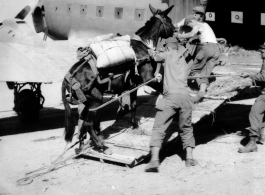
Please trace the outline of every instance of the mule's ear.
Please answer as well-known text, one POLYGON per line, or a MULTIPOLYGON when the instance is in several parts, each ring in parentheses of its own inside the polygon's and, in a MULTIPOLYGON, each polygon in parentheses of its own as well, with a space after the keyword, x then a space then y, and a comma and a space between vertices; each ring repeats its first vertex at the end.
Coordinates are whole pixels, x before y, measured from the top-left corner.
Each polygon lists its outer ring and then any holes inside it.
POLYGON ((172 6, 171 6, 165 10, 160 14, 164 14, 162 15, 167 16, 170 11, 171 11, 174 6, 173 4, 172 6))
POLYGON ((158 12, 157 11, 154 7, 153 8, 151 4, 149 4, 149 7, 151 11, 154 15, 158 12))

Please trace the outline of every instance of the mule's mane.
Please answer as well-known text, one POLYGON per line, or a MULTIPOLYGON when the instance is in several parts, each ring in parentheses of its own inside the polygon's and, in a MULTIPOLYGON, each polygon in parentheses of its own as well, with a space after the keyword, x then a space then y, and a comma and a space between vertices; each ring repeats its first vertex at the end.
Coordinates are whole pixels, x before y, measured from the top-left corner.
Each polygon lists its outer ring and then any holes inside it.
POLYGON ((147 21, 146 21, 145 25, 138 30, 137 30, 135 34, 138 35, 143 31, 148 28, 152 25, 154 25, 152 23, 156 21, 152 21, 155 19, 155 16, 153 16, 147 21))

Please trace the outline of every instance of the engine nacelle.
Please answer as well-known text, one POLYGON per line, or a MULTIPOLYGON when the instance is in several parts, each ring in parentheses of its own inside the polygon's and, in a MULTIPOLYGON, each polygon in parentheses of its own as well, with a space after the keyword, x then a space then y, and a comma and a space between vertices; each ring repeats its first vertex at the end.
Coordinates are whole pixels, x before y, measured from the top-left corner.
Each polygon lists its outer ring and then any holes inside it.
POLYGON ((45 24, 43 18, 45 14, 44 6, 41 2, 40 0, 38 4, 37 4, 32 12, 33 23, 34 25, 35 30, 37 33, 44 32, 45 32, 45 24))

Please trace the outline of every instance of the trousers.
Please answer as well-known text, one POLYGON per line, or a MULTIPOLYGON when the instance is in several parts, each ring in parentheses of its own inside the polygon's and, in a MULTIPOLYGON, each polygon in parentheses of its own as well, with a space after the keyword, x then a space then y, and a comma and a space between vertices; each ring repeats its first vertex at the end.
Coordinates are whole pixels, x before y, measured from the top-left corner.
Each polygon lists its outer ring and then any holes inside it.
POLYGON ((164 141, 166 135, 166 131, 168 127, 171 123, 175 114, 178 112, 179 114, 179 132, 183 145, 183 149, 190 147, 194 148, 195 146, 195 141, 193 133, 192 118, 192 111, 194 106, 190 96, 189 94, 173 93, 175 94, 168 94, 164 96, 165 105, 163 110, 159 111, 157 111, 151 137, 150 143, 150 147, 161 147, 164 141))
MULTIPOLYGON (((193 65, 191 67, 191 74, 195 76, 209 76, 211 73, 213 69, 218 62, 219 56, 220 54, 219 45, 215 43, 205 43, 198 46, 198 53, 195 58, 193 65)), ((199 87, 201 83, 206 83, 208 86, 209 82, 208 78, 201 78, 196 80, 199 87)))
POLYGON ((250 115, 249 113, 249 118, 250 124, 251 126, 249 130, 250 130, 250 136, 260 136, 260 132, 263 127, 264 127, 263 120, 265 109, 265 95, 263 94, 256 99, 256 100, 254 104, 251 108, 250 115))

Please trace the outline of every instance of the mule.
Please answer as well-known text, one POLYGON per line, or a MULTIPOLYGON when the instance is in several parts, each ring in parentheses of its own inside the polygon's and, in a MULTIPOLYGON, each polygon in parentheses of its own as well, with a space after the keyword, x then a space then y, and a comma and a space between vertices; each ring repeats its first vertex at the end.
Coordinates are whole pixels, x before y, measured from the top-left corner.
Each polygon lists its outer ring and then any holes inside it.
MULTIPOLYGON (((150 5, 149 4, 150 9, 153 14, 149 21, 146 22, 144 26, 137 31, 135 38, 131 38, 131 45, 136 54, 137 62, 137 68, 133 67, 128 67, 129 73, 126 71, 118 77, 111 80, 111 85, 112 93, 116 94, 120 94, 134 86, 135 86, 154 78, 154 74, 156 63, 149 60, 148 47, 145 43, 150 40, 152 40, 155 48, 160 38, 167 38, 173 36, 174 28, 172 21, 167 15, 172 10, 173 6, 170 7, 163 11, 157 10, 150 5), (136 74, 137 71, 139 75, 136 74)), ((100 110, 92 111, 90 110, 97 107, 102 104, 103 96, 104 92, 108 89, 108 84, 100 84, 95 77, 99 77, 93 71, 93 67, 86 60, 82 59, 71 67, 69 72, 72 76, 79 84, 86 99, 83 103, 85 106, 80 117, 83 117, 84 121, 80 130, 82 132, 78 138, 82 140, 82 134, 88 132, 96 147, 107 154, 111 154, 111 150, 106 147, 98 136, 100 129, 99 130, 100 120, 100 110)), ((65 109, 65 142, 71 142, 75 131, 75 121, 66 97, 66 89, 69 93, 72 91, 71 86, 65 78, 62 84, 62 98, 65 109)), ((132 102, 132 123, 136 123, 135 118, 135 114, 136 108, 135 104, 136 100, 136 92, 131 94, 132 102)), ((71 94, 76 99, 78 99, 77 95, 74 90, 71 94)), ((123 115, 118 115, 117 118, 118 119, 123 115)))

